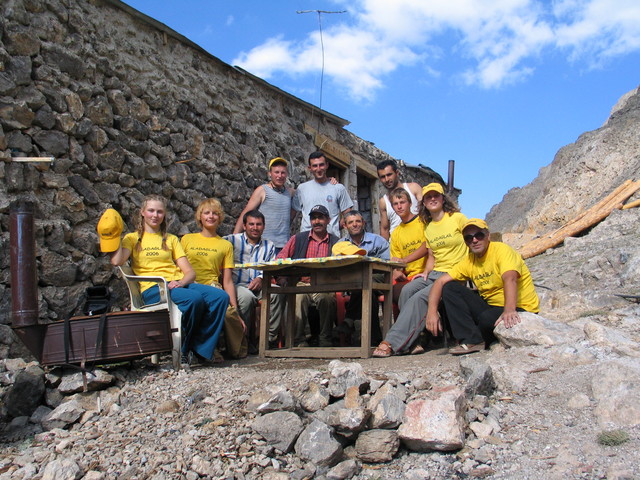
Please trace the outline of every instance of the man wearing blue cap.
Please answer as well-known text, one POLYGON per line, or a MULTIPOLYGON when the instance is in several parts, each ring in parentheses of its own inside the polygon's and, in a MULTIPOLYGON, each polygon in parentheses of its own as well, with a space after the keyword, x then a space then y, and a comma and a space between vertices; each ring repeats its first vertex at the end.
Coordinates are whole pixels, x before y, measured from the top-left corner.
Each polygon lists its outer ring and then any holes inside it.
MULTIPOLYGON (((310 210, 310 219, 311 229, 295 235, 291 238, 277 256, 277 258, 290 258, 294 259, 323 257, 330 256, 333 245, 338 241, 338 237, 328 232, 327 227, 330 221, 329 210, 323 205, 315 205, 310 210)), ((311 293, 296 295, 296 323, 295 344, 304 346, 314 344, 316 339, 312 338, 307 342, 304 337, 308 322, 308 311, 310 306, 316 307, 319 313, 320 329, 318 343, 320 347, 333 346, 332 332, 336 317, 336 301, 334 293, 311 293)), ((303 286, 310 286, 310 277, 302 277, 296 285, 303 286)))

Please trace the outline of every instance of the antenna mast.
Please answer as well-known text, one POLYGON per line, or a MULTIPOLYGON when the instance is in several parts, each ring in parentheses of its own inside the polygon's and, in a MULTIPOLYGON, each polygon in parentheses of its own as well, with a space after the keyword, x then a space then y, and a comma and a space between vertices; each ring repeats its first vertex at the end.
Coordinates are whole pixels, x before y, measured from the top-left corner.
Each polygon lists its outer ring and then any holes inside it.
POLYGON ((324 47, 323 38, 322 23, 321 19, 323 14, 339 14, 346 13, 346 10, 340 11, 311 10, 299 10, 295 12, 298 14, 313 13, 317 13, 318 19, 319 28, 321 45, 322 59, 321 71, 320 88, 320 96, 319 105, 320 111, 322 108, 323 84, 325 61, 324 47))

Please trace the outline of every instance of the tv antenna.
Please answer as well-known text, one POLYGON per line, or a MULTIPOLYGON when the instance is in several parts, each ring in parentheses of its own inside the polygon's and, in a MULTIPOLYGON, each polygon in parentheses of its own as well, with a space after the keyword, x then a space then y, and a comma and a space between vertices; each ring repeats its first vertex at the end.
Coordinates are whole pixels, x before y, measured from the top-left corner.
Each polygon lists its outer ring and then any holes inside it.
POLYGON ((346 13, 346 10, 340 11, 313 10, 312 10, 299 10, 295 12, 298 14, 313 13, 317 13, 319 27, 321 48, 322 58, 321 71, 320 86, 320 90, 319 109, 322 110, 323 83, 324 72, 325 64, 325 58, 323 38, 322 23, 322 14, 339 14, 346 13))

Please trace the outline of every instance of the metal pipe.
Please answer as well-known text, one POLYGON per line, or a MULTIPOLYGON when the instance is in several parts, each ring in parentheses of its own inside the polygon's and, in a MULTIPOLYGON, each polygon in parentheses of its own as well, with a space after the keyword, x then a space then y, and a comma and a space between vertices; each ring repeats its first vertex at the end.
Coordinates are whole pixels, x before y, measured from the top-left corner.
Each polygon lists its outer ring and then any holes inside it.
POLYGON ((11 270, 12 320, 14 328, 37 325, 38 321, 37 273, 34 216, 34 206, 32 202, 24 201, 16 201, 10 205, 10 248, 11 270))
POLYGON ((448 174, 447 193, 451 194, 450 193, 454 191, 454 174, 455 160, 449 160, 448 163, 448 174))

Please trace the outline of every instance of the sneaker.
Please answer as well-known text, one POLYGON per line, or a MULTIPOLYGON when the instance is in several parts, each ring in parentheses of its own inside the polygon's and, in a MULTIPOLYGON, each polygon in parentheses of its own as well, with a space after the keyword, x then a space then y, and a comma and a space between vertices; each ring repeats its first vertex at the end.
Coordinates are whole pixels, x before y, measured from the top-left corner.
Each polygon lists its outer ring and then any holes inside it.
POLYGON ((449 353, 453 355, 463 355, 482 351, 485 347, 485 343, 481 343, 477 344, 461 344, 455 347, 449 349, 449 353))
POLYGON ((181 363, 182 365, 191 366, 193 363, 194 359, 194 355, 192 351, 187 352, 189 353, 182 353, 181 356, 181 363))

